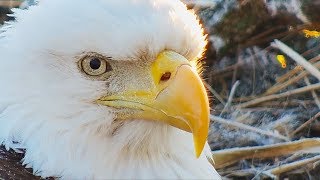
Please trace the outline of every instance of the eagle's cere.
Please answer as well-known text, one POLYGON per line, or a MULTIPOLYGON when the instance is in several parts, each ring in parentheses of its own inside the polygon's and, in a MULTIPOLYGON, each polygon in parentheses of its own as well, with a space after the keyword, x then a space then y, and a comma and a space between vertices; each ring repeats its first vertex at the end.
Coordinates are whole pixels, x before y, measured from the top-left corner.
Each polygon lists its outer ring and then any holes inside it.
POLYGON ((211 156, 210 149, 206 141, 209 123, 209 104, 205 89, 197 72, 192 66, 203 52, 206 44, 206 38, 196 16, 186 9, 185 5, 177 0, 43 0, 37 6, 33 6, 26 10, 15 10, 16 21, 11 22, 1 29, 0 40, 0 143, 13 150, 26 149, 23 164, 32 168, 35 174, 44 177, 58 177, 66 179, 141 178, 195 178, 220 179, 218 175, 208 160, 211 156))

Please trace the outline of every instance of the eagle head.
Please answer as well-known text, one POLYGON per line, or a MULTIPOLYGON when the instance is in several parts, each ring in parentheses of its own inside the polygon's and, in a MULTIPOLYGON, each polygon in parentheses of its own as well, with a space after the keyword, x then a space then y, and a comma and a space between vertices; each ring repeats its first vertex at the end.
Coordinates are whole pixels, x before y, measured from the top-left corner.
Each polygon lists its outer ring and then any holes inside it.
POLYGON ((0 49, 1 64, 0 69, 0 143, 15 150, 25 149, 23 164, 34 169, 35 174, 43 177, 80 178, 219 178, 206 156, 211 156, 206 140, 209 126, 209 106, 207 94, 196 67, 197 62, 204 50, 206 43, 206 38, 196 16, 177 0, 53 0, 42 0, 37 6, 33 6, 26 10, 14 10, 16 21, 10 22, 1 30, 0 49))

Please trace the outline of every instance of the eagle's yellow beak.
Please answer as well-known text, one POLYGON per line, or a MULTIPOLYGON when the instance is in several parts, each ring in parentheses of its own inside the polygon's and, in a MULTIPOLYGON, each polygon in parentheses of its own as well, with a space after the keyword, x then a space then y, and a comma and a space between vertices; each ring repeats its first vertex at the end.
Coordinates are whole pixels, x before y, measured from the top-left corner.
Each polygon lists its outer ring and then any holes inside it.
POLYGON ((136 110, 132 113, 128 113, 121 115, 120 119, 128 120, 129 119, 138 119, 162 121, 163 122, 186 131, 193 133, 194 144, 196 156, 199 157, 202 151, 207 139, 209 124, 209 105, 206 91, 201 79, 196 71, 184 57, 177 53, 170 51, 164 51, 158 55, 157 59, 151 64, 150 74, 153 83, 148 91, 139 89, 139 84, 136 85, 137 89, 128 90, 119 94, 110 96, 104 96, 97 100, 97 103, 103 105, 118 108, 127 108, 136 110))

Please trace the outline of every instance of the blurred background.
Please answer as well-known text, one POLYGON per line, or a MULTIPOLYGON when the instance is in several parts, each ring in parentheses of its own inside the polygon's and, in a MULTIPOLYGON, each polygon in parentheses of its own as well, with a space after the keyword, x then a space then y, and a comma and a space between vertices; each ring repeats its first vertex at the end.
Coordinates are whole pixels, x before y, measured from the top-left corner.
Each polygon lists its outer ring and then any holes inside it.
MULTIPOLYGON (((320 86, 319 81, 320 55, 320 0, 183 0, 187 7, 197 14, 208 36, 207 52, 203 60, 204 69, 203 74, 207 88, 210 94, 212 110, 211 114, 211 129, 209 135, 209 142, 212 149, 219 173, 227 179, 270 179, 275 178, 286 179, 320 179, 320 130, 319 111, 320 105, 319 94, 320 86), (238 147, 248 147, 243 149, 232 149, 238 147)), ((36 4, 36 0, 0 0, 0 26, 15 19, 6 15, 12 13, 11 8, 20 8, 25 9, 36 4)))

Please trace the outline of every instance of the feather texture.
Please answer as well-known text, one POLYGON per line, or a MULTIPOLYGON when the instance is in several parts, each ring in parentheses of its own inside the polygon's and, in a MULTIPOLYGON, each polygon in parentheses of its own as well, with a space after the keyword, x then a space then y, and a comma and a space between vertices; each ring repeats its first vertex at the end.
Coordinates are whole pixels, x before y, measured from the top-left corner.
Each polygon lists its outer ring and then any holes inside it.
POLYGON ((95 105, 92 101, 106 92, 120 91, 137 82, 144 86, 143 76, 138 72, 161 51, 167 49, 178 52, 190 60, 195 60, 203 53, 206 43, 201 26, 193 13, 188 11, 185 6, 178 0, 85 0, 41 0, 38 6, 33 6, 26 10, 15 10, 16 21, 3 28, 0 37, 0 84, 0 142, 8 149, 25 149, 25 155, 22 161, 26 167, 32 168, 34 174, 44 177, 58 177, 64 179, 136 178, 140 179, 159 178, 186 178, 219 179, 219 176, 207 159, 206 153, 210 158, 211 154, 208 144, 199 159, 195 158, 191 134, 161 123, 138 120, 128 121, 122 124, 114 124, 114 109, 95 105), (110 77, 110 81, 95 81, 82 75, 77 66, 78 57, 85 52, 97 52, 111 58, 127 70, 110 77))

